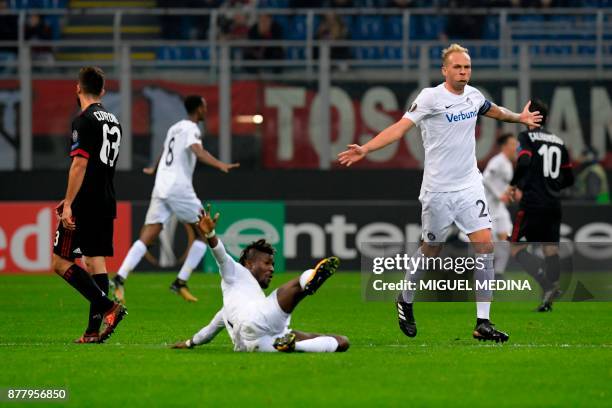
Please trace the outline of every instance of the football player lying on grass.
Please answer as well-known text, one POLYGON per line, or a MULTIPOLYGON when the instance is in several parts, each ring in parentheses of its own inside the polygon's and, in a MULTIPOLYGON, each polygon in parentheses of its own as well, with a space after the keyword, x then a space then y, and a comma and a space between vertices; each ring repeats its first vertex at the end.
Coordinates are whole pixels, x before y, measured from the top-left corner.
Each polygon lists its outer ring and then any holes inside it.
POLYGON ((345 351, 350 347, 346 336, 309 333, 289 329, 291 314, 296 307, 306 296, 314 294, 319 288, 339 267, 339 259, 335 257, 324 258, 312 269, 306 270, 299 276, 282 285, 266 297, 263 289, 268 288, 274 272, 274 248, 263 239, 253 242, 243 250, 238 262, 228 255, 221 240, 216 236, 215 227, 220 213, 211 217, 209 205, 196 225, 199 232, 206 240, 216 260, 222 280, 223 306, 216 314, 209 324, 203 328, 190 339, 176 344, 172 348, 185 349, 210 342, 224 327, 228 330, 235 351, 284 352, 300 351, 305 352, 338 352, 345 351))

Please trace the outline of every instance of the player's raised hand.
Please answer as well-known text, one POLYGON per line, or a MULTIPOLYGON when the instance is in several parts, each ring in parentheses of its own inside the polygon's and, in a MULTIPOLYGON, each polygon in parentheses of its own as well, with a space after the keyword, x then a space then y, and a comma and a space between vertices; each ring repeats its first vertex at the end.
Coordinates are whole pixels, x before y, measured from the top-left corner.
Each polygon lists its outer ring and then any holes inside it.
POLYGON ((155 174, 156 167, 146 167, 142 169, 142 171, 144 174, 151 175, 155 174))
POLYGON ((225 163, 222 163, 219 169, 220 170, 225 173, 227 173, 232 169, 240 167, 240 163, 233 163, 229 164, 225 163))
POLYGON ((339 163, 348 167, 364 158, 368 151, 361 146, 356 144, 347 145, 348 149, 338 154, 339 163))
POLYGON ((520 122, 528 126, 533 127, 541 127, 540 123, 542 120, 542 116, 539 111, 530 112, 529 109, 532 101, 528 101, 523 110, 519 115, 520 122))
POLYGON ((76 226, 70 205, 68 205, 64 202, 61 214, 61 220, 62 224, 66 229, 71 230, 75 230, 76 226))
POLYGON ((206 208, 207 209, 202 210, 199 221, 197 224, 197 226, 201 234, 206 236, 214 231, 217 222, 221 214, 217 213, 211 219, 211 206, 209 203, 206 208))

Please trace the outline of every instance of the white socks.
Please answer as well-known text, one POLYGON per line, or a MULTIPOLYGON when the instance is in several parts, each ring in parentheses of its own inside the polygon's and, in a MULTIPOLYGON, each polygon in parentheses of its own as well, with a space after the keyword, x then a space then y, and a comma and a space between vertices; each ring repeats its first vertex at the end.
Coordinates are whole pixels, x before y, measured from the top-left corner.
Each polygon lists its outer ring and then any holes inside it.
MULTIPOLYGON (((495 279, 494 262, 494 256, 492 252, 488 254, 475 254, 476 258, 482 260, 483 268, 476 267, 474 273, 475 281, 482 282, 495 279)), ((482 289, 476 291, 477 318, 482 319, 489 319, 490 305, 492 297, 492 290, 486 290, 482 289)))
POLYGON ((321 336, 316 338, 305 340, 295 342, 295 350, 303 352, 335 352, 337 349, 339 344, 335 337, 328 336, 321 336))
POLYGON ((308 269, 302 273, 299 279, 299 283, 302 289, 304 289, 306 284, 307 283, 314 272, 314 270, 312 269, 308 269))
POLYGON ((192 244, 189 250, 188 254, 184 263, 178 275, 178 279, 184 281, 188 280, 192 272, 198 265, 205 254, 207 247, 205 243, 199 240, 195 240, 192 244))
POLYGON ((125 280, 129 274, 138 264, 147 251, 146 245, 142 241, 136 240, 128 252, 118 272, 118 275, 125 280))
MULTIPOLYGON (((416 271, 406 270, 405 280, 411 282, 418 282, 422 278, 425 271, 421 268, 417 268, 416 271)), ((413 303, 416 291, 410 290, 406 290, 402 292, 403 301, 409 303, 413 303)), ((416 252, 411 257, 417 259, 421 258, 425 259, 423 255, 421 247, 419 247, 416 252)), ((419 260, 417 265, 421 266, 425 263, 419 260)))
POLYGON ((511 250, 510 249, 510 242, 506 241, 500 241, 495 243, 495 259, 494 263, 495 269, 495 274, 499 275, 503 274, 506 268, 507 264, 509 260, 511 250))
POLYGON ((477 318, 480 319, 489 319, 491 302, 476 302, 477 308, 477 318))

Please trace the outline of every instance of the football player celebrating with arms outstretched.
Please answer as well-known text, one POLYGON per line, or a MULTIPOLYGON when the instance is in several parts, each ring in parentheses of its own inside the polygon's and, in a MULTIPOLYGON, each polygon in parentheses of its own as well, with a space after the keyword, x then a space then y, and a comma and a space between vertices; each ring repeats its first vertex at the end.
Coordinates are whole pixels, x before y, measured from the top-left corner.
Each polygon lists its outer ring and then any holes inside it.
MULTIPOLYGON (((400 139, 415 125, 420 128, 425 151, 424 174, 419 199, 422 205, 422 244, 413 257, 437 257, 453 222, 469 238, 483 267, 475 268, 475 280, 482 281, 494 279, 494 249, 491 230, 491 223, 481 175, 477 167, 475 151, 475 128, 478 117, 482 115, 502 121, 520 123, 537 127, 541 118, 538 112, 529 112, 529 102, 521 113, 514 113, 487 100, 479 90, 468 85, 472 68, 468 50, 457 44, 452 44, 442 52, 442 73, 446 81, 435 87, 423 89, 409 109, 399 121, 385 129, 364 145, 349 145, 347 150, 338 155, 340 163, 349 166, 363 159, 366 155, 400 139)), ((491 291, 481 291, 477 296, 477 316, 473 337, 479 340, 506 341, 509 336, 505 333, 497 330, 489 320, 491 291)), ((397 305, 399 325, 403 333, 410 337, 416 336, 416 324, 413 311, 414 291, 406 290, 398 296, 397 305)), ((416 279, 425 271, 420 269, 407 272, 406 280, 416 279)))

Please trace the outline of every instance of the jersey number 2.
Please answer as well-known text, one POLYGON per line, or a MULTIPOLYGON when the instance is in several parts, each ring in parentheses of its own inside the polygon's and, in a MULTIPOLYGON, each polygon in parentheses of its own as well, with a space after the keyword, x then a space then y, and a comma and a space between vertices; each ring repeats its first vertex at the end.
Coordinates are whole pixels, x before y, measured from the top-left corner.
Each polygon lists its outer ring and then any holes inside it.
POLYGON ((543 162, 543 171, 544 177, 549 177, 555 179, 559 176, 560 171, 561 159, 561 150, 558 146, 554 146, 542 145, 537 152, 542 156, 543 162))
POLYGON ((100 151, 100 160, 105 164, 113 167, 119 152, 119 147, 121 138, 121 134, 119 128, 115 126, 109 128, 108 124, 103 124, 103 142, 102 147, 100 151), (109 141, 108 135, 116 135, 116 140, 113 142, 109 141))

